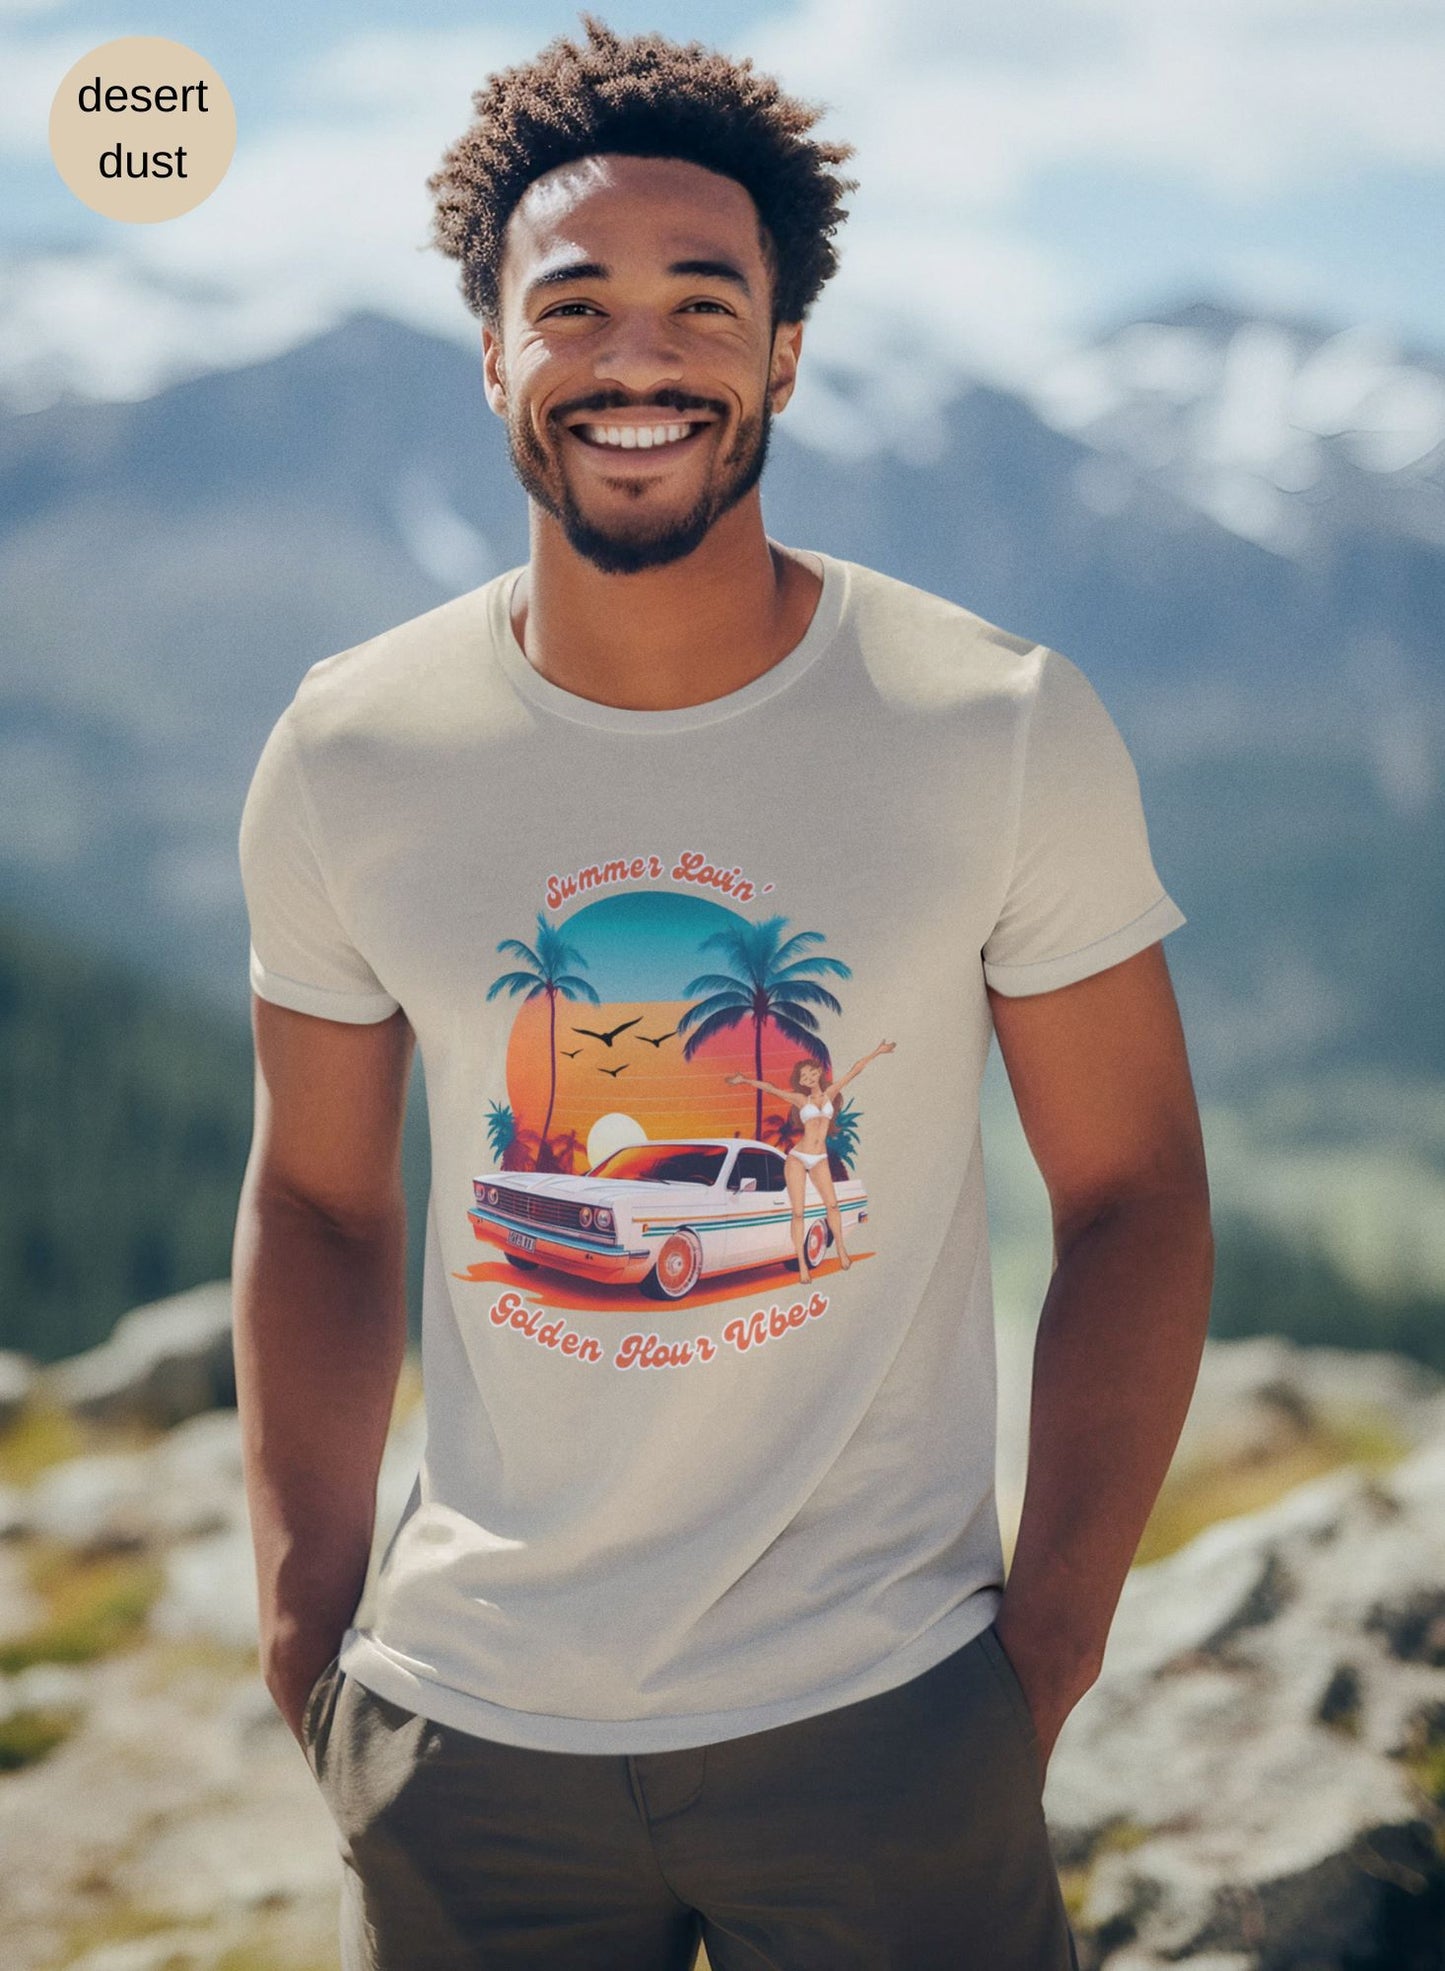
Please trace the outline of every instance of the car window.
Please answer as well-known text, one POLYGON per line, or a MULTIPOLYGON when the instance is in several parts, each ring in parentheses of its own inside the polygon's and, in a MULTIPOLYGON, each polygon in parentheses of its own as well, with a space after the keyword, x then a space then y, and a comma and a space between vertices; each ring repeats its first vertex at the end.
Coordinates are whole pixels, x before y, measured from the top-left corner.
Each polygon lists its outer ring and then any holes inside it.
POLYGON ((663 1144, 639 1144, 620 1149, 593 1166, 588 1175, 619 1180, 712 1185, 720 1173, 728 1151, 722 1146, 663 1144))
POLYGON ((757 1192, 776 1192, 785 1190, 784 1164, 781 1156, 773 1152, 755 1149, 742 1149, 738 1154, 729 1182, 730 1189, 740 1189, 744 1179, 751 1178, 757 1192))

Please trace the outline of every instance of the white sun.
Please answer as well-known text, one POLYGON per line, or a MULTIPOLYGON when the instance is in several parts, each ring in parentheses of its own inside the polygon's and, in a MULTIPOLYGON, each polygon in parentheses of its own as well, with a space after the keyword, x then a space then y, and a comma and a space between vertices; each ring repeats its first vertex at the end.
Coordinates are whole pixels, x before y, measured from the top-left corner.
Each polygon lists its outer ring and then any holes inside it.
POLYGON ((610 1112, 597 1119, 588 1133, 586 1147, 589 1169, 618 1149, 648 1141, 645 1129, 636 1119, 622 1112, 610 1112))

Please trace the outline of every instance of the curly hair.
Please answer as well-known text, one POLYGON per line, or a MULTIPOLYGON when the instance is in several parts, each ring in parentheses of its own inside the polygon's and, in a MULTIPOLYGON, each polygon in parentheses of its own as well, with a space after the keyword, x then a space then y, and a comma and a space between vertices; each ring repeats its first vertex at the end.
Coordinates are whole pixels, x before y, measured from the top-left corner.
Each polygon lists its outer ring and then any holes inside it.
POLYGON ((694 41, 682 47, 653 32, 622 39, 592 14, 581 14, 589 45, 581 48, 560 35, 531 62, 497 72, 471 96, 477 119, 446 151, 440 168, 425 181, 436 203, 430 243, 461 264, 460 289, 470 311, 495 328, 500 312, 500 271, 507 220, 531 182, 560 165, 603 152, 689 160, 743 184, 758 209, 764 253, 772 276, 772 325, 801 320, 839 263, 830 237, 847 214, 839 198, 858 184, 830 169, 853 155, 855 146, 805 138, 824 108, 783 94, 777 82, 694 41))

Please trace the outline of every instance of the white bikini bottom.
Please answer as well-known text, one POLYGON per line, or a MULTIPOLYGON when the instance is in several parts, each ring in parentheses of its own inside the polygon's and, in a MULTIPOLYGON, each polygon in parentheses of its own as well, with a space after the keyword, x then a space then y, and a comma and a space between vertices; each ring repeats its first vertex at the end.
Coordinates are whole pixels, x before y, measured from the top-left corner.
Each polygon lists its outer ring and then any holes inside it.
POLYGON ((811 1154, 795 1147, 786 1152, 788 1156, 795 1157, 801 1161, 806 1170, 810 1171, 818 1164, 827 1160, 827 1152, 811 1154))

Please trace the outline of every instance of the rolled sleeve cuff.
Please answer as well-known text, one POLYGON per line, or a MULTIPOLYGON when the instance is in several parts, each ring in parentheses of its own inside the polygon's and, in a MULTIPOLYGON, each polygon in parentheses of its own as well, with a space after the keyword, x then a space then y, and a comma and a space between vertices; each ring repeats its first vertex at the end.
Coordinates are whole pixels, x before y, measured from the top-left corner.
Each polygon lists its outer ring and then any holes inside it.
POLYGON ((1068 954, 1025 963, 1005 964, 983 962, 986 983, 1004 996, 1025 996, 1062 987, 1122 962, 1186 923, 1185 915, 1165 892, 1143 914, 1107 936, 1068 954))
POLYGON ((352 1024, 377 1023, 398 1010, 399 1002, 383 990, 363 991, 340 991, 297 981, 267 968, 251 945, 249 964, 250 983, 257 995, 269 1002, 306 1014, 352 1024))

